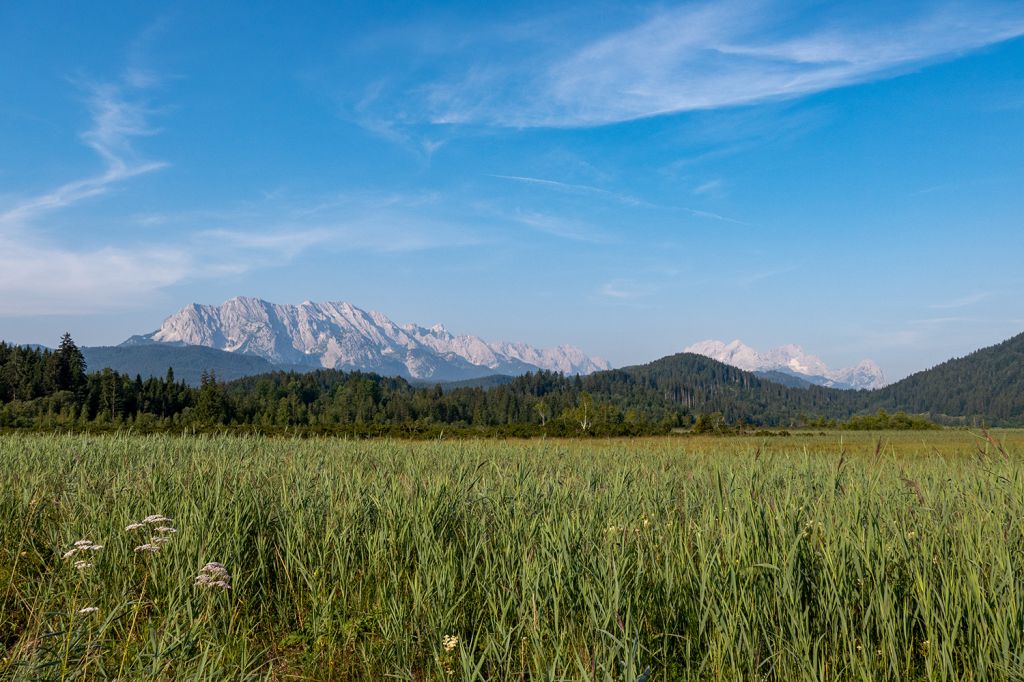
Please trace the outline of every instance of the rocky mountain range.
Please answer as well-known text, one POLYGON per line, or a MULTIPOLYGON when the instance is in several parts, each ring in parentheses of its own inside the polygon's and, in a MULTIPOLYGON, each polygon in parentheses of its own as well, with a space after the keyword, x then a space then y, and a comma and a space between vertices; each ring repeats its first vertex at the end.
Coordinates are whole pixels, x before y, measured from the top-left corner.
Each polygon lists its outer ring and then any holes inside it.
POLYGON ((684 351, 705 356, 743 370, 754 372, 773 380, 779 381, 778 373, 794 377, 812 384, 843 389, 872 389, 884 387, 886 383, 882 370, 875 362, 867 359, 852 367, 837 369, 830 369, 821 358, 805 352, 799 345, 789 344, 761 353, 737 340, 727 343, 715 340, 706 340, 687 347, 684 351))
POLYGON ((610 367, 606 361, 588 356, 580 349, 567 345, 539 349, 524 343, 488 342, 473 335, 453 335, 441 324, 426 328, 413 324, 398 325, 380 312, 367 312, 347 302, 306 302, 296 305, 271 303, 257 298, 235 297, 219 305, 190 304, 164 320, 157 331, 128 339, 121 346, 168 344, 179 346, 200 346, 264 358, 275 365, 369 371, 380 374, 444 381, 460 380, 498 374, 513 375, 542 369, 572 374, 587 374, 610 367))

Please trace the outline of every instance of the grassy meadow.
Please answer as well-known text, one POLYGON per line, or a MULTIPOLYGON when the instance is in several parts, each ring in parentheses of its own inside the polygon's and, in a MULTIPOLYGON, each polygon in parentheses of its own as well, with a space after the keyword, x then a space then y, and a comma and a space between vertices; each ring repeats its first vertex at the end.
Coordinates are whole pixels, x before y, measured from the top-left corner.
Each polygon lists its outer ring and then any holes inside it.
POLYGON ((498 441, 353 441, 219 437, 11 435, 0 437, 0 679, 545 680, 1024 680, 1024 431, 997 431, 990 440, 964 431, 900 433, 798 433, 785 437, 498 441))

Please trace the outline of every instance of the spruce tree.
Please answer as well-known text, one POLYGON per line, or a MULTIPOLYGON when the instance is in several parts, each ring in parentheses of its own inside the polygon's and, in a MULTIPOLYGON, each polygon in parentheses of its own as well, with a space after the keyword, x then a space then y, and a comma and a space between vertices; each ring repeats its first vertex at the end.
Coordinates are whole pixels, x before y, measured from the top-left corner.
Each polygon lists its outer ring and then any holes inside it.
POLYGON ((52 379, 56 390, 79 392, 86 382, 86 364, 84 356, 71 337, 70 333, 66 332, 61 339, 60 345, 52 357, 54 365, 52 379))

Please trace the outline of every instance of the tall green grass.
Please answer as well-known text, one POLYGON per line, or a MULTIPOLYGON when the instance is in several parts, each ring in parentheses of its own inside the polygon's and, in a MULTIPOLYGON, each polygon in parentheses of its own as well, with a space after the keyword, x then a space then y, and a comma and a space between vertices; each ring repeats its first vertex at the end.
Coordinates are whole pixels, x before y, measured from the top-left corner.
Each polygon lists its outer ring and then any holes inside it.
POLYGON ((1000 433, 1005 445, 949 432, 901 435, 831 435, 768 439, 656 439, 632 441, 412 442, 220 438, 7 436, 0 443, 0 679, 730 680, 1011 680, 1024 678, 1024 488, 1020 432, 1000 433), (231 590, 194 585, 201 567, 219 561, 231 575, 231 590), (168 516, 177 533, 125 529, 152 513, 168 516), (153 535, 169 537, 156 553, 133 551, 153 535), (61 558, 81 538, 104 546, 61 558))

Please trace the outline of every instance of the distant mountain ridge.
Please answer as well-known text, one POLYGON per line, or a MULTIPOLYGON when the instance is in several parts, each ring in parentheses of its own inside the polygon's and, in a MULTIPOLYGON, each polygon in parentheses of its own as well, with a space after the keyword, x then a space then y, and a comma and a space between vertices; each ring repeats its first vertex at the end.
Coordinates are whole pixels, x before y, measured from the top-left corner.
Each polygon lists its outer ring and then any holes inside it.
POLYGON ((594 433, 605 435, 638 435, 687 426, 701 415, 720 413, 726 423, 752 426, 826 426, 831 421, 886 411, 904 411, 942 424, 964 426, 1024 426, 1024 334, 951 360, 880 389, 853 391, 812 385, 782 373, 783 384, 695 353, 681 353, 641 365, 572 377, 550 372, 537 372, 514 377, 492 376, 458 382, 405 379, 303 366, 298 374, 258 357, 197 346, 180 346, 156 343, 104 349, 83 348, 90 371, 79 390, 70 391, 54 370, 57 351, 0 343, 0 429, 80 426, 82 419, 129 423, 146 413, 142 423, 169 429, 210 417, 198 409, 202 393, 182 388, 177 368, 174 382, 165 381, 164 360, 187 361, 201 373, 214 361, 253 362, 257 367, 238 367, 244 373, 274 368, 222 384, 224 403, 219 424, 263 428, 294 426, 326 433, 344 433, 355 424, 377 424, 363 434, 412 433, 420 426, 495 429, 490 433, 541 434, 546 422, 558 428, 551 434, 580 435, 579 408, 593 404, 594 433), (136 371, 102 372, 101 363, 129 358, 150 363, 145 373, 158 378, 142 382, 133 380, 136 371))
POLYGON ((687 347, 684 351, 704 356, 735 367, 764 376, 775 381, 780 381, 779 372, 816 385, 844 389, 875 389, 884 387, 886 383, 882 369, 871 360, 864 360, 856 366, 832 370, 820 358, 805 352, 799 345, 789 344, 761 353, 737 340, 727 343, 715 340, 706 340, 687 347))
POLYGON ((165 344, 142 344, 144 345, 87 347, 81 348, 89 372, 108 369, 131 376, 139 375, 143 378, 166 376, 169 367, 173 370, 175 378, 193 386, 199 385, 202 373, 212 371, 220 381, 229 381, 248 376, 268 373, 290 368, 273 364, 258 356, 230 353, 202 346, 181 346, 165 344))
POLYGON ((233 353, 260 357, 275 365, 367 371, 385 375, 444 381, 472 379, 498 374, 515 375, 542 369, 572 374, 588 374, 611 367, 605 360, 589 357, 580 349, 567 345, 540 349, 524 343, 488 342, 474 335, 452 335, 442 324, 426 328, 412 324, 399 326, 380 312, 367 312, 347 302, 277 304, 251 297, 235 297, 220 305, 190 304, 164 320, 160 328, 149 334, 133 336, 121 345, 125 347, 154 344, 184 346, 203 346, 233 353))

